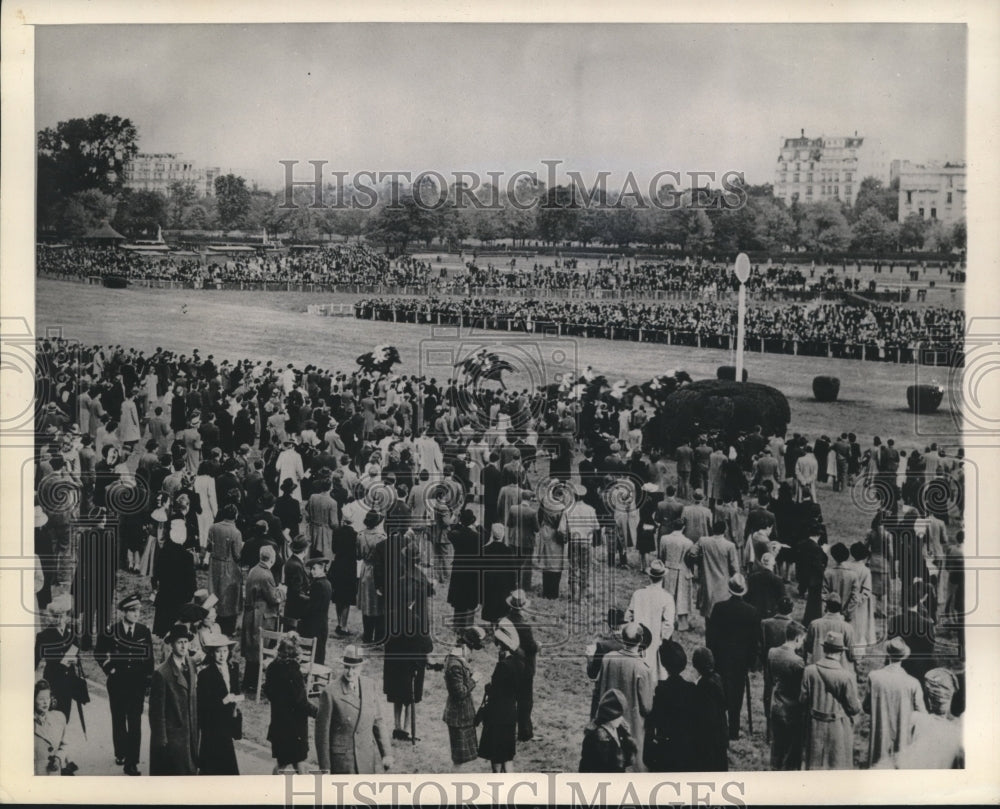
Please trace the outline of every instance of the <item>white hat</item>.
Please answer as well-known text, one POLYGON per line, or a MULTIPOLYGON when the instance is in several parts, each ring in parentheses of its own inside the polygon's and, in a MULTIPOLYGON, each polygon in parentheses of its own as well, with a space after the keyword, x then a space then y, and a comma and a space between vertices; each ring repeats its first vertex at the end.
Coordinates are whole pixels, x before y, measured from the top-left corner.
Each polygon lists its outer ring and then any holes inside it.
POLYGON ((512 652, 519 648, 519 640, 517 632, 514 626, 510 620, 506 618, 501 618, 494 631, 494 637, 496 641, 500 643, 512 652))
POLYGON ((169 537, 175 544, 184 544, 187 539, 187 529, 185 521, 182 519, 176 518, 170 521, 169 537))

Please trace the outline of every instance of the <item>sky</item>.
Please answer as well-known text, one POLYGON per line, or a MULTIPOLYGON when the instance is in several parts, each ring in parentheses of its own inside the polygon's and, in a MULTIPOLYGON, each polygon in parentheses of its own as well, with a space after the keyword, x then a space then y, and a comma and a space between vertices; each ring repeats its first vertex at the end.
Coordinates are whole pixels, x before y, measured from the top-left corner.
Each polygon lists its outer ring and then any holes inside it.
POLYGON ((620 188, 629 171, 643 184, 658 171, 742 171, 750 184, 771 183, 782 136, 862 135, 879 142, 887 159, 958 160, 965 159, 966 26, 927 24, 340 24, 41 26, 36 29, 36 129, 103 112, 129 118, 138 126, 141 152, 179 152, 192 161, 239 174, 267 189, 281 188, 286 173, 279 160, 300 160, 295 179, 311 179, 309 160, 327 160, 326 171, 454 171, 548 172, 541 160, 559 160, 558 180, 568 168, 587 178, 608 170, 608 188, 620 188))

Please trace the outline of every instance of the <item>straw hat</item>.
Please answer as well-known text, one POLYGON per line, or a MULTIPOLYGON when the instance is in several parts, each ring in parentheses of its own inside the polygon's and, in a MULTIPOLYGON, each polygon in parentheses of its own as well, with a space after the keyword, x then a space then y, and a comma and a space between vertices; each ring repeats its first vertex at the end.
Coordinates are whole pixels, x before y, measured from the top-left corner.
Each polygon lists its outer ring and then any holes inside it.
POLYGON ((229 638, 223 634, 219 633, 211 633, 206 638, 202 639, 201 644, 204 649, 212 649, 224 647, 230 647, 236 644, 236 640, 229 638))
POLYGON ((517 632, 512 622, 505 618, 501 618, 494 631, 494 637, 495 641, 506 647, 511 652, 516 651, 519 647, 519 640, 517 632))

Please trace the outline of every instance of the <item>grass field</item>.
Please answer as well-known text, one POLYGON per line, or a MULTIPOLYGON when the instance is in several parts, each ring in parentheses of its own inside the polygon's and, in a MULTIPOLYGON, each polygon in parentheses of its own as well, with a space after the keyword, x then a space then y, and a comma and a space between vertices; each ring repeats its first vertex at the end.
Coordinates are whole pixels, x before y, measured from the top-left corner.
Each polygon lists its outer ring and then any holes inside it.
MULTIPOLYGON (((384 342, 397 346, 403 362, 396 371, 447 377, 448 364, 427 366, 429 352, 420 343, 429 340, 452 354, 491 340, 507 347, 524 344, 524 338, 503 334, 451 337, 424 326, 310 316, 304 313, 307 303, 330 303, 333 296, 296 293, 217 292, 186 290, 110 289, 44 279, 36 286, 36 330, 61 327, 63 336, 87 344, 122 344, 152 352, 157 346, 185 353, 215 354, 216 360, 250 358, 352 371, 357 356, 384 342)), ((854 430, 863 446, 870 446, 872 435, 894 436, 900 449, 909 449, 957 432, 947 397, 939 414, 921 417, 920 426, 906 409, 905 388, 916 380, 918 368, 911 366, 748 353, 745 360, 751 379, 776 386, 788 396, 793 417, 789 429, 812 437, 854 430), (841 377, 841 400, 833 405, 813 402, 810 382, 817 373, 841 377)), ((558 601, 559 614, 534 594, 538 640, 542 648, 535 683, 535 741, 519 747, 513 769, 525 772, 576 771, 592 686, 584 674, 583 651, 611 603, 623 606, 643 579, 635 570, 609 572, 596 564, 595 571, 611 576, 583 613, 566 614, 567 600, 558 601)), ((557 345, 547 340, 534 341, 532 358, 507 384, 522 385, 529 381, 550 381, 556 371, 592 369, 610 378, 639 382, 672 369, 686 369, 695 379, 715 376, 716 366, 733 363, 729 352, 609 341, 560 338, 557 345), (558 358, 553 346, 567 355, 558 358)), ((442 674, 428 670, 424 699, 418 710, 418 746, 394 743, 398 770, 406 772, 452 772, 446 729, 440 719, 444 704, 442 674)), ((863 537, 873 513, 859 499, 821 486, 819 496, 833 541, 852 542, 863 537)), ((731 745, 731 770, 767 770, 761 674, 752 675, 753 736, 747 734, 745 712, 743 738, 731 745)), ((246 704, 246 737, 265 744, 269 709, 246 704)), ((692 632, 678 634, 689 653, 703 641, 703 626, 699 617, 692 632)), ((472 664, 486 679, 493 666, 492 652, 478 652, 472 664)), ((867 720, 862 717, 856 739, 858 757, 867 749, 867 720)), ((451 615, 442 591, 434 597, 435 620, 451 615)), ((947 369, 919 368, 920 379, 935 377, 947 386, 947 369)), ((377 657, 367 664, 367 675, 381 682, 381 665, 377 657)), ((337 661, 345 643, 331 638, 328 661, 337 661)), ((443 632, 435 644, 435 654, 446 654, 449 638, 443 632)), ((124 573, 121 588, 142 586, 135 577, 124 573)), ((462 769, 481 772, 489 766, 481 760, 462 769)), ((354 611, 352 628, 360 631, 360 616, 354 611)), ((99 672, 89 662, 91 677, 99 672)), ((942 441, 954 447, 957 438, 942 441)), ((153 619, 149 608, 143 620, 153 619)))

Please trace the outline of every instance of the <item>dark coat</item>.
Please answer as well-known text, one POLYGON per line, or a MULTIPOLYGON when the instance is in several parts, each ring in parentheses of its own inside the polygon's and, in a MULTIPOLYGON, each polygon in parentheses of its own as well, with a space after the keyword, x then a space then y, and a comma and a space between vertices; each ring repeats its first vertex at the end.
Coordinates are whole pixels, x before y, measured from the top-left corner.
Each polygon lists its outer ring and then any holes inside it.
POLYGON ((305 617, 309 606, 309 598, 310 580, 302 560, 297 556, 293 554, 286 562, 283 569, 283 581, 287 588, 287 595, 284 610, 285 617, 289 619, 299 619, 305 617))
POLYGON ((355 604, 357 594, 357 572, 356 567, 357 535, 354 529, 347 524, 334 529, 332 539, 332 547, 334 558, 327 574, 333 589, 333 601, 341 608, 355 604))
POLYGON ((481 616, 484 621, 495 622, 507 612, 505 600, 517 586, 517 575, 513 553, 513 549, 500 542, 490 542, 483 549, 480 563, 482 570, 482 607, 481 616))
POLYGON ((177 619, 180 607, 192 600, 196 587, 194 560, 191 554, 179 545, 168 539, 157 554, 152 579, 153 586, 157 588, 154 622, 152 630, 155 635, 162 638, 177 619))
POLYGON ((145 691, 154 670, 154 659, 151 634, 149 628, 139 622, 134 625, 132 640, 127 639, 123 621, 119 620, 98 637, 94 655, 96 661, 115 688, 145 691))
POLYGON ((696 698, 693 705, 695 714, 692 771, 709 772, 728 771, 728 725, 725 694, 718 674, 714 672, 706 677, 702 677, 696 685, 696 698))
MULTIPOLYGON (((311 580, 309 595, 309 602, 299 624, 299 631, 302 636, 321 640, 324 645, 328 635, 329 623, 329 609, 332 599, 332 587, 328 579, 324 578, 311 580)), ((325 662, 320 657, 319 648, 317 651, 316 662, 325 662)))
POLYGON ((475 527, 457 526, 449 531, 448 537, 454 549, 452 568, 447 597, 447 602, 457 611, 472 610, 479 606, 481 600, 479 565, 481 546, 480 533, 475 527))
POLYGON ((271 719, 267 737, 271 743, 272 755, 281 766, 306 761, 309 751, 308 718, 317 716, 317 707, 307 699, 304 680, 298 661, 293 659, 276 659, 266 669, 263 690, 271 705, 271 719))
POLYGON ((733 597, 715 605, 707 623, 706 632, 706 645, 712 652, 715 660, 716 670, 725 680, 729 674, 738 675, 741 687, 746 671, 754 661, 760 638, 760 619, 756 610, 741 598, 733 597))
POLYGON ((580 773, 623 773, 631 763, 635 752, 635 745, 630 733, 620 726, 616 729, 618 740, 612 739, 611 732, 606 728, 592 723, 585 729, 579 768, 580 773))
POLYGON ((645 723, 646 740, 643 746, 646 767, 652 772, 685 772, 695 770, 695 750, 698 690, 695 684, 678 675, 671 675, 668 679, 658 683, 654 693, 652 709, 645 723))
POLYGON ((234 716, 237 709, 235 704, 225 704, 221 701, 228 693, 241 694, 240 667, 234 662, 228 661, 230 684, 228 691, 222 675, 215 663, 209 663, 198 673, 198 725, 200 730, 199 765, 199 775, 239 775, 233 739, 234 716))
POLYGON ((747 577, 748 592, 745 600, 756 609, 760 618, 768 618, 776 614, 779 602, 785 595, 784 583, 780 576, 762 567, 756 567, 747 577))
POLYGON ((488 689, 488 695, 479 750, 480 757, 493 761, 511 761, 516 751, 516 735, 518 711, 518 698, 524 673, 524 657, 517 652, 508 654, 496 663, 488 689))
POLYGON ((185 676, 171 658, 170 656, 153 672, 149 703, 150 747, 150 775, 195 775, 199 733, 198 720, 197 690, 198 680, 194 665, 190 657, 184 660, 185 676))
POLYGON ((482 471, 484 515, 483 524, 487 533, 497 517, 497 503, 502 483, 502 473, 494 464, 487 464, 482 471))

